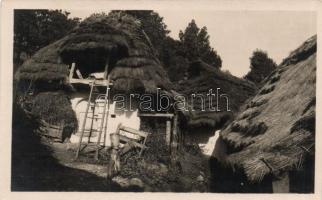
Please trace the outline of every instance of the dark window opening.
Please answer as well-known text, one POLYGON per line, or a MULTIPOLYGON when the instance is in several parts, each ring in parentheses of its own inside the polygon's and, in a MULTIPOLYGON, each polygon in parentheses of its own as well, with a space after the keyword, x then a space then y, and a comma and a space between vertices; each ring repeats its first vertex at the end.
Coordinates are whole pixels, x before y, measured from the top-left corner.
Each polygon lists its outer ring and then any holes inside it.
MULTIPOLYGON (((62 62, 71 66, 72 62, 73 63, 77 64, 76 65, 75 71, 77 68, 81 73, 83 77, 84 78, 88 78, 92 72, 93 73, 104 72, 105 70, 106 65, 108 64, 108 71, 107 71, 109 74, 114 67, 117 61, 126 55, 123 54, 118 51, 114 48, 109 50, 104 48, 94 48, 92 49, 88 49, 76 51, 65 51, 61 53, 61 56, 62 62)), ((74 76, 75 77, 77 77, 76 72, 74 76)))

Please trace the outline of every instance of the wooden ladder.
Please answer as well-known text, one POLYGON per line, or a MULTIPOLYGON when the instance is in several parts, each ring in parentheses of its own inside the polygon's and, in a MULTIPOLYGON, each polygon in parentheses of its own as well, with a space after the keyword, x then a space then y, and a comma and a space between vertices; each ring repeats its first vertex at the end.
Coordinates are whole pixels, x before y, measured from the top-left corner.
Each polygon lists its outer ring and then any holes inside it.
MULTIPOLYGON (((81 130, 81 135, 80 135, 77 149, 75 159, 78 159, 80 153, 82 149, 82 143, 84 135, 87 119, 89 118, 93 120, 94 118, 92 117, 88 116, 89 114, 89 109, 91 106, 92 100, 94 108, 95 108, 97 102, 96 100, 102 99, 103 96, 104 101, 103 108, 103 112, 97 114, 101 114, 103 115, 99 118, 95 118, 96 119, 97 119, 101 120, 100 125, 98 131, 98 139, 96 143, 96 148, 95 159, 98 160, 99 151, 101 147, 100 143, 103 131, 104 129, 104 134, 106 137, 107 125, 108 116, 107 112, 109 111, 109 102, 108 104, 109 96, 110 78, 108 77, 106 86, 106 90, 105 94, 98 95, 96 99, 94 101, 93 100, 93 94, 95 94, 95 88, 99 86, 103 86, 100 84, 96 84, 95 81, 97 80, 93 79, 93 80, 90 84, 90 91, 84 117, 81 130), (105 123, 105 128, 104 125, 104 121, 105 123)), ((89 131, 89 133, 93 132, 98 130, 94 130, 92 126, 90 126, 92 127, 88 130, 85 131, 89 131)), ((89 145, 89 141, 85 146, 89 145)), ((89 135, 90 138, 90 133, 89 135)), ((105 140, 104 143, 105 145, 105 140)))

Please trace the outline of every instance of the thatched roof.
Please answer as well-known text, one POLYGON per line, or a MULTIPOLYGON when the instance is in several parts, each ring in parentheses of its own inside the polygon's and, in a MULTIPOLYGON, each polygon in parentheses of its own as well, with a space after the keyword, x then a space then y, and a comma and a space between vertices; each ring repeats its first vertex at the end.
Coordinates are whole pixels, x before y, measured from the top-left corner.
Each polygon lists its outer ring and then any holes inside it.
MULTIPOLYGON (((210 103, 209 98, 206 98, 203 105, 199 97, 194 99, 193 106, 194 110, 189 121, 189 125, 194 127, 205 126, 215 127, 222 126, 226 122, 232 118, 234 113, 238 111, 239 107, 250 97, 255 94, 256 88, 253 83, 243 79, 238 78, 228 73, 226 73, 199 60, 191 63, 188 69, 189 78, 186 80, 179 83, 176 88, 179 93, 183 94, 189 98, 193 94, 201 94, 205 97, 211 88, 213 93, 216 93, 218 87, 219 89, 218 95, 225 94, 229 97, 229 107, 230 111, 227 111, 227 100, 224 98, 220 98, 218 103, 220 111, 213 111, 208 108, 210 103), (202 110, 202 105, 206 106, 203 112, 202 110)), ((212 105, 216 106, 216 101, 214 98, 212 105)))
POLYGON ((230 152, 222 162, 239 168, 243 170, 250 181, 255 182, 260 182, 266 175, 270 175, 274 176, 282 172, 301 168, 303 162, 306 156, 314 153, 315 127, 316 69, 316 36, 311 38, 293 52, 282 63, 266 80, 264 85, 253 99, 247 104, 245 108, 229 126, 221 132, 221 136, 228 145, 230 152))
POLYGON ((81 72, 87 75, 92 72, 104 71, 106 61, 109 60, 109 73, 112 80, 114 80, 114 89, 125 92, 138 90, 145 92, 154 93, 158 87, 162 89, 170 89, 170 83, 165 71, 156 57, 152 46, 148 38, 141 28, 140 21, 121 12, 119 13, 112 13, 108 15, 95 15, 86 19, 68 35, 54 43, 44 47, 22 65, 16 77, 20 80, 31 80, 35 82, 54 82, 61 85, 66 84, 66 80, 68 73, 68 67, 72 62, 76 62, 77 67, 81 69, 81 72))

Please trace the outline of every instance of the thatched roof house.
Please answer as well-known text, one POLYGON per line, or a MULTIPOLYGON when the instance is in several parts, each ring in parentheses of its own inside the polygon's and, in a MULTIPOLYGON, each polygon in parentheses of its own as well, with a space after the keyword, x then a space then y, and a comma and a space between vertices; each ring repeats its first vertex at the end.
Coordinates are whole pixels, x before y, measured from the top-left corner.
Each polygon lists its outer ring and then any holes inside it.
POLYGON ((188 69, 188 76, 187 80, 181 81, 176 88, 178 92, 183 94, 189 98, 194 94, 196 95, 192 104, 193 110, 189 120, 188 125, 192 127, 215 127, 220 128, 225 123, 233 118, 234 113, 238 111, 240 106, 250 97, 255 94, 257 88, 254 84, 246 80, 238 78, 228 73, 222 71, 199 60, 191 63, 188 69), (217 107, 215 111, 210 109, 210 99, 206 97, 210 89, 212 93, 218 96, 218 104, 216 101, 217 96, 213 96, 212 101, 212 106, 217 107), (204 101, 197 97, 200 94, 205 97, 204 101), (228 103, 226 102, 228 97, 228 103))
POLYGON ((85 77, 93 72, 103 72, 105 65, 108 61, 111 79, 114 80, 114 89, 123 91, 124 92, 141 90, 144 92, 155 92, 157 87, 164 89, 170 88, 170 83, 165 71, 154 54, 154 50, 148 38, 141 28, 140 22, 134 18, 121 12, 118 13, 112 13, 107 16, 103 15, 94 15, 84 20, 81 24, 65 37, 48 46, 41 49, 33 56, 22 65, 16 77, 21 81, 33 81, 36 85, 50 83, 51 88, 55 85, 57 89, 61 89, 63 85, 67 84, 66 79, 68 75, 68 67, 74 62, 85 77))
MULTIPOLYGON (((308 40, 297 49, 290 54, 282 63, 270 76, 266 78, 264 85, 253 99, 247 103, 246 107, 228 127, 221 132, 221 136, 228 146, 229 151, 223 162, 243 171, 250 182, 260 182, 266 177, 272 177, 273 179, 278 179, 280 175, 286 172, 299 170, 305 167, 307 158, 314 158, 315 122, 316 76, 316 35, 308 40)), ((311 185, 310 177, 306 177, 299 181, 304 185, 311 185)), ((312 172, 305 173, 314 173, 314 168, 312 172)))
POLYGON ((65 37, 43 48, 36 53, 20 67, 15 77, 20 88, 19 94, 24 97, 26 93, 32 94, 31 99, 31 111, 53 124, 57 123, 61 120, 65 120, 65 125, 70 127, 74 130, 77 129, 77 121, 69 100, 71 89, 68 77, 70 67, 74 62, 77 69, 79 69, 85 79, 91 76, 91 74, 104 71, 108 65, 107 72, 114 85, 110 90, 124 93, 156 93, 158 87, 168 92, 171 88, 171 84, 165 71, 156 57, 154 50, 149 39, 142 29, 140 21, 122 12, 114 12, 107 15, 93 15, 85 20, 65 37))

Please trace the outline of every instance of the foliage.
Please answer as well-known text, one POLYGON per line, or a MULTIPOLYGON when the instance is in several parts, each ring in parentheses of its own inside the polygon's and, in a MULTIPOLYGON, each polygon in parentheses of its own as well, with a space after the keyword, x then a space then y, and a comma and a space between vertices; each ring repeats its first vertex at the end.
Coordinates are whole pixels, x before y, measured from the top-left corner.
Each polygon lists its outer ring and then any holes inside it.
POLYGON ((188 25, 184 32, 180 30, 179 36, 182 47, 183 52, 186 58, 190 61, 194 61, 198 59, 200 59, 209 64, 217 68, 221 68, 222 61, 220 57, 214 49, 210 46, 209 37, 207 30, 205 26, 200 29, 197 25, 194 19, 188 25))
POLYGON ((249 71, 247 75, 244 78, 258 84, 268 76, 271 72, 275 70, 277 66, 275 62, 270 58, 268 56, 266 52, 258 49, 254 51, 251 58, 250 59, 250 65, 251 71, 249 71))
POLYGON ((38 50, 43 47, 63 37, 79 23, 80 19, 78 18, 69 18, 70 13, 65 11, 59 10, 15 10, 14 15, 14 59, 15 63, 21 64, 24 60, 33 54, 38 50))
MULTIPOLYGON (((162 56, 162 50, 164 47, 163 42, 166 38, 170 32, 167 28, 166 24, 163 22, 163 18, 156 12, 152 10, 126 10, 122 12, 124 12, 127 14, 132 16, 140 20, 141 24, 141 26, 143 30, 149 38, 154 48, 156 48, 159 57, 162 61, 163 54, 162 56)), ((120 12, 116 10, 111 12, 120 12)))
MULTIPOLYGON (((135 17, 141 21, 142 28, 149 38, 152 44, 155 48, 159 59, 167 70, 170 80, 176 82, 183 79, 190 61, 193 61, 197 59, 201 59, 209 64, 219 68, 221 67, 221 60, 214 49, 210 47, 209 37, 206 26, 199 30, 193 19, 183 34, 182 30, 179 36, 181 40, 176 40, 168 36, 170 32, 163 20, 163 19, 159 14, 154 11, 149 10, 145 11, 139 10, 127 10, 122 12, 124 12, 135 17)), ((111 11, 115 13, 119 11, 111 11)))

